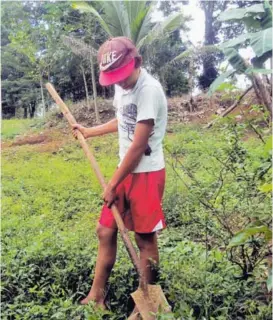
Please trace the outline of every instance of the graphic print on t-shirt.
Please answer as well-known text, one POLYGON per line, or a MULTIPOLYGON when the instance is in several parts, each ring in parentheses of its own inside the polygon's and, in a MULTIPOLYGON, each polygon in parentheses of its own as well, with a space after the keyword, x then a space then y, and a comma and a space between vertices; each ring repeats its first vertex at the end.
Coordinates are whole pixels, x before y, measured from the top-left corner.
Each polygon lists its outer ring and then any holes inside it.
POLYGON ((123 105, 120 111, 122 118, 121 127, 123 131, 127 132, 128 136, 128 138, 131 142, 133 139, 133 135, 135 130, 137 115, 137 106, 134 104, 123 105))
MULTIPOLYGON (((137 116, 137 106, 134 104, 129 104, 122 107, 120 112, 121 112, 122 119, 121 126, 122 130, 128 133, 128 139, 133 142, 133 137, 135 129, 137 116)), ((144 154, 149 157, 152 151, 149 145, 147 145, 147 149, 146 147, 144 154)), ((150 137, 154 134, 154 130, 150 133, 150 137)))

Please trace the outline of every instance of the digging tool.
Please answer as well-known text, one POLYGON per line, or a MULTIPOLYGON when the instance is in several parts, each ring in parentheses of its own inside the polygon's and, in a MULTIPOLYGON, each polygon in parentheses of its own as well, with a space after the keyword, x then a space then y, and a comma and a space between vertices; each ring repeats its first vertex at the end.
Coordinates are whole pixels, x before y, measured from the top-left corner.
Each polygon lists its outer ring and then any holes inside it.
MULTIPOLYGON (((155 319, 155 313, 159 310, 167 312, 170 312, 170 308, 160 285, 151 285, 146 283, 145 279, 140 267, 140 260, 134 247, 128 235, 128 231, 125 227, 119 212, 115 204, 114 203, 111 207, 112 212, 122 239, 135 268, 139 276, 139 288, 134 292, 131 295, 143 320, 151 320, 155 319)), ((91 166, 95 173, 103 189, 105 190, 106 184, 95 159, 89 148, 84 136, 78 130, 77 136, 78 140, 90 162, 91 166)), ((66 118, 71 126, 77 122, 70 111, 51 84, 47 82, 46 87, 52 97, 59 106, 63 114, 66 118)), ((138 319, 137 313, 133 313, 128 319, 138 319)))

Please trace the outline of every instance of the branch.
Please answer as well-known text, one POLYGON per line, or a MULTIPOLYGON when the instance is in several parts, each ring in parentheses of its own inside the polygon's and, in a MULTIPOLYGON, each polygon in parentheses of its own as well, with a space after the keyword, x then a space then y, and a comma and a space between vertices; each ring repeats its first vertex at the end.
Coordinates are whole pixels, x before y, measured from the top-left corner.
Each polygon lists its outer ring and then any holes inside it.
MULTIPOLYGON (((244 91, 244 92, 236 102, 221 114, 219 117, 224 117, 232 111, 239 105, 241 101, 244 97, 253 87, 254 86, 250 86, 249 88, 244 91)), ((204 127, 206 129, 211 127, 219 118, 218 118, 216 119, 215 119, 208 124, 204 127)))
MULTIPOLYGON (((207 209, 209 209, 221 225, 224 226, 232 238, 234 235, 234 234, 230 228, 226 223, 226 222, 221 219, 218 215, 220 213, 214 206, 209 204, 209 202, 203 200, 198 196, 197 195, 197 200, 207 209)), ((174 172, 176 175, 182 182, 189 191, 191 190, 190 186, 182 179, 180 175, 171 163, 170 164, 174 172)), ((169 151, 168 148, 167 151, 169 151)))
POLYGON ((263 144, 267 144, 266 143, 263 138, 262 136, 252 124, 249 120, 249 125, 252 129, 257 135, 259 138, 263 143, 263 144))
POLYGON ((230 258, 229 260, 240 267, 242 271, 243 272, 244 272, 244 268, 241 264, 241 263, 234 259, 233 254, 233 252, 234 248, 231 248, 230 251, 230 258))

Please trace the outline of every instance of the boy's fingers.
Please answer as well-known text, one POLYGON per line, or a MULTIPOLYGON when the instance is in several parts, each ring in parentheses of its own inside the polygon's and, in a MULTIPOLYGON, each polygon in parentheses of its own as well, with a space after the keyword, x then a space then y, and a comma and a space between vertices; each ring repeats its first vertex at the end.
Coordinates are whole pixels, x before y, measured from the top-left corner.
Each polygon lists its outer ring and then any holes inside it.
POLYGON ((76 129, 72 129, 71 131, 73 136, 74 136, 75 139, 77 139, 77 130, 76 129))
POLYGON ((73 130, 81 130, 82 126, 78 124, 73 124, 72 127, 73 130))
POLYGON ((110 202, 105 202, 108 208, 110 208, 113 204, 117 204, 119 199, 117 196, 110 202))
POLYGON ((85 134, 84 131, 85 127, 79 124, 73 124, 72 127, 72 129, 71 129, 74 136, 76 137, 78 136, 78 132, 80 132, 85 138, 85 134))

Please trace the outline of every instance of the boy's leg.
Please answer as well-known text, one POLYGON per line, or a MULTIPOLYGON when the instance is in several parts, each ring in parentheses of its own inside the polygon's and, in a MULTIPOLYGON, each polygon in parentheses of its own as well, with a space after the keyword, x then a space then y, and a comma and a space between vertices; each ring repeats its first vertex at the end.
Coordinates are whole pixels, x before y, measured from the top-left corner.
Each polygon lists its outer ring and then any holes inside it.
POLYGON ((105 286, 115 262, 116 257, 117 245, 117 230, 105 227, 98 223, 97 227, 96 229, 99 241, 98 255, 95 270, 95 274, 93 282, 92 287, 87 297, 79 302, 82 304, 87 304, 91 301, 95 301, 99 306, 105 307, 104 301, 105 297, 104 292, 105 286))
POLYGON ((156 232, 152 232, 154 233, 135 233, 135 237, 137 245, 140 251, 140 265, 142 270, 143 270, 147 283, 151 284, 155 283, 157 275, 156 269, 154 267, 158 265, 159 261, 159 256, 157 242, 157 236, 156 232))

